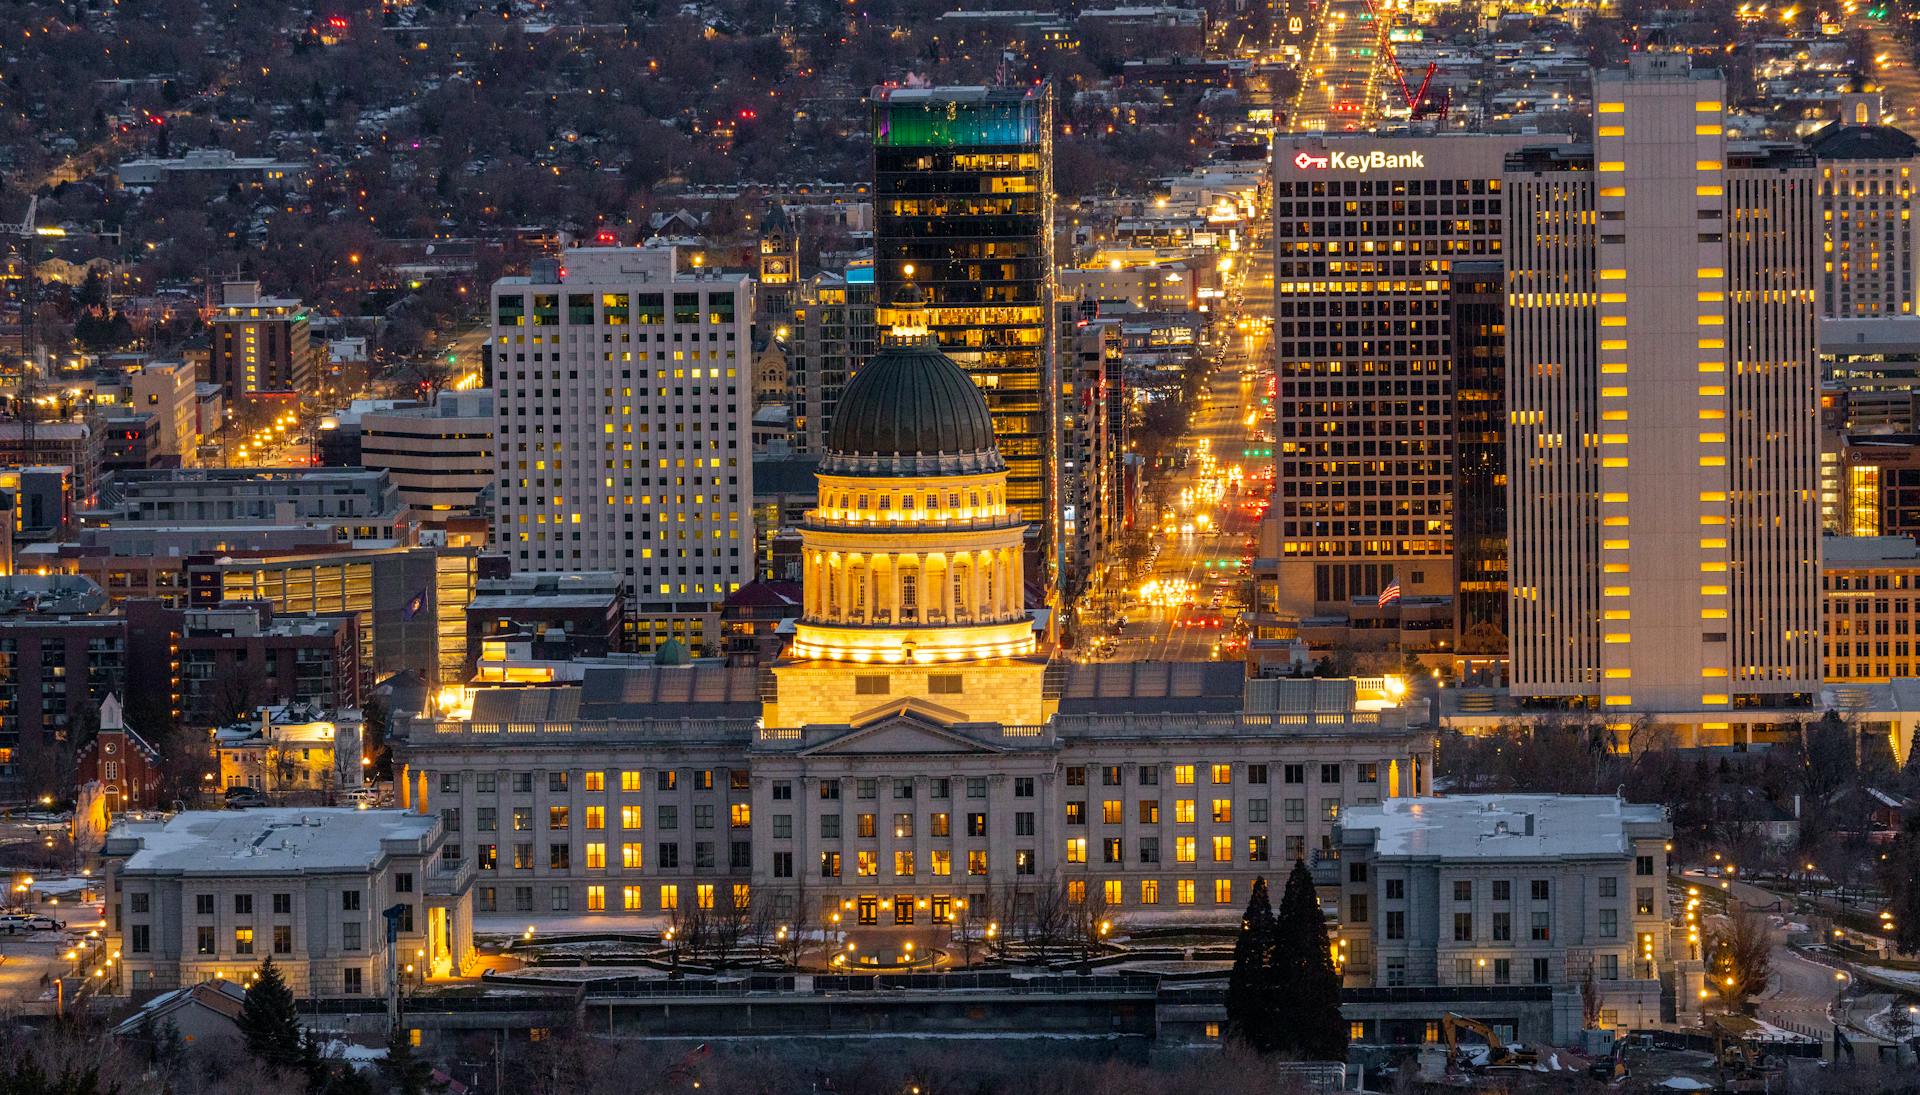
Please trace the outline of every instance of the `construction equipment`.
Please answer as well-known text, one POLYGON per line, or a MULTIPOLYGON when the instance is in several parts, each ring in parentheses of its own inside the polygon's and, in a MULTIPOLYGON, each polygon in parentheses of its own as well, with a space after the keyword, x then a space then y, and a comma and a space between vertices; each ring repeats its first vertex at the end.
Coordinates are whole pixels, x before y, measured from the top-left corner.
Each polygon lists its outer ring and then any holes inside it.
POLYGON ((1530 1066, 1537 1063, 1537 1054, 1530 1050, 1511 1050, 1502 1038, 1487 1024, 1466 1016, 1451 1012, 1443 1013, 1441 1024, 1447 1058, 1446 1069, 1449 1075, 1454 1074, 1462 1063, 1459 1048, 1458 1034, 1461 1029, 1480 1035, 1485 1041, 1489 1050, 1486 1066, 1530 1066))
POLYGON ((1767 1074, 1779 1071, 1777 1063, 1764 1062, 1747 1037, 1748 1032, 1737 1028, 1718 1016, 1708 1016, 1705 1021, 1714 1044, 1715 1063, 1721 1077, 1720 1090, 1734 1093, 1767 1091, 1769 1087, 1767 1074))
POLYGON ((1396 78, 1409 109, 1411 120, 1429 116, 1444 119, 1450 111, 1450 90, 1444 90, 1435 98, 1429 98, 1429 91, 1439 66, 1437 62, 1429 62, 1417 91, 1412 90, 1391 41, 1389 19, 1383 17, 1374 0, 1366 0, 1367 6, 1378 29, 1379 45, 1396 78))

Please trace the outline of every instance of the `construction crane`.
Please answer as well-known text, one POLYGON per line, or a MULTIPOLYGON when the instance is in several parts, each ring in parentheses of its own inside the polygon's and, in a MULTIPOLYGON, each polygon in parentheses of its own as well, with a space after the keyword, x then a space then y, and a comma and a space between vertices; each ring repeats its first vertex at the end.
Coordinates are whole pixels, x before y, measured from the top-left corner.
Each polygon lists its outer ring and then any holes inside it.
POLYGON ((1398 83, 1413 120, 1428 116, 1445 119, 1450 109, 1450 91, 1442 89, 1437 101, 1430 101, 1428 95, 1434 77, 1439 67, 1437 62, 1429 62, 1416 92, 1411 88, 1391 42, 1390 18, 1384 17, 1374 0, 1364 0, 1378 29, 1380 48, 1398 83))
POLYGON ((34 405, 39 375, 46 372, 45 358, 37 341, 36 327, 38 302, 33 250, 29 241, 36 239, 62 239, 74 236, 119 240, 121 234, 116 230, 90 231, 69 229, 59 226, 40 226, 36 224, 38 195, 31 195, 24 216, 19 222, 0 222, 0 235, 17 239, 14 249, 20 263, 22 286, 20 298, 21 363, 13 394, 15 411, 22 422, 22 438, 29 443, 32 439, 37 412, 34 405))

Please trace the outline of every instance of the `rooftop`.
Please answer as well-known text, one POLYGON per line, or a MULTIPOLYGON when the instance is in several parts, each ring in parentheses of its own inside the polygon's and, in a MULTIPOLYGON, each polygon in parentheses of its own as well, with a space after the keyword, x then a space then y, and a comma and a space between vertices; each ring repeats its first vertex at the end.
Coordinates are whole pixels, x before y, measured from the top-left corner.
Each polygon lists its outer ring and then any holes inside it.
POLYGON ((1912 564, 1920 561, 1920 543, 1907 536, 1824 536, 1821 541, 1822 564, 1827 567, 1867 565, 1902 562, 1912 564))
POLYGON ((1653 826, 1661 835, 1672 832, 1663 806, 1630 804, 1614 796, 1536 795, 1477 795, 1452 797, 1392 798, 1379 804, 1350 807, 1341 826, 1348 834, 1371 831, 1379 857, 1537 859, 1631 855, 1633 846, 1628 826, 1653 826))
POLYGON ((438 818, 397 810, 268 808, 239 811, 186 811, 163 821, 130 821, 117 824, 107 836, 107 855, 128 855, 120 873, 149 872, 205 875, 360 871, 375 866, 390 850, 418 851, 439 823, 438 818), (388 842, 401 842, 401 849, 389 848, 388 842))

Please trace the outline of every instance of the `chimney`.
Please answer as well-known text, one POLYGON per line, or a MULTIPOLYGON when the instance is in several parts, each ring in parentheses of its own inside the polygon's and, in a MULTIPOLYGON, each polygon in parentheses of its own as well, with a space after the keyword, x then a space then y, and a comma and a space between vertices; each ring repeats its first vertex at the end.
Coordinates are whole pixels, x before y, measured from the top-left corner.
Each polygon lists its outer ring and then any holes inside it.
POLYGON ((1535 815, 1531 813, 1527 813, 1523 815, 1524 819, 1524 834, 1528 836, 1535 836, 1535 815))

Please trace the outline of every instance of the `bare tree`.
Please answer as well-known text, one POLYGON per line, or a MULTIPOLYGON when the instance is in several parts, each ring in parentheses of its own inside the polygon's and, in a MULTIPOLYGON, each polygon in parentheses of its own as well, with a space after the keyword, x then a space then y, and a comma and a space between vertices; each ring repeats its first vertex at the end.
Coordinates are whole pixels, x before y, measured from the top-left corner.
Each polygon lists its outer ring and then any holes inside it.
POLYGON ((1707 936, 1707 970, 1716 990, 1729 1005, 1739 1007, 1766 990, 1772 978, 1770 961, 1771 943, 1765 918, 1735 897, 1730 899, 1727 914, 1709 925, 1707 936))
POLYGON ((1092 957, 1103 950, 1107 941, 1118 929, 1116 910, 1107 900, 1104 888, 1086 890, 1078 901, 1071 903, 1073 937, 1080 947, 1083 966, 1090 967, 1092 957))

